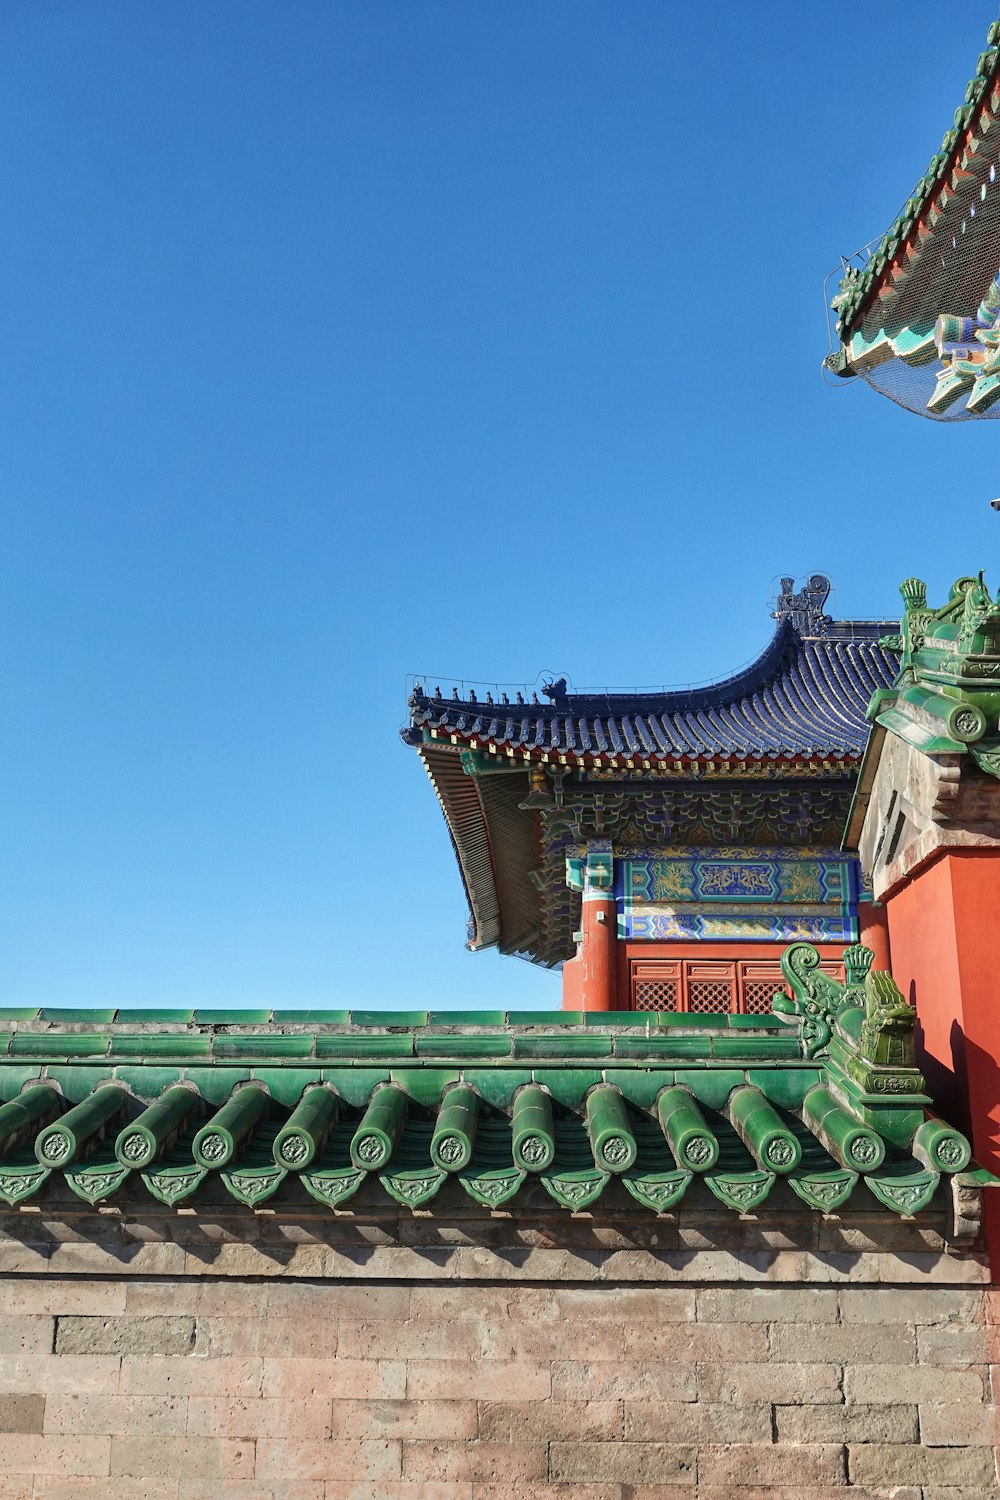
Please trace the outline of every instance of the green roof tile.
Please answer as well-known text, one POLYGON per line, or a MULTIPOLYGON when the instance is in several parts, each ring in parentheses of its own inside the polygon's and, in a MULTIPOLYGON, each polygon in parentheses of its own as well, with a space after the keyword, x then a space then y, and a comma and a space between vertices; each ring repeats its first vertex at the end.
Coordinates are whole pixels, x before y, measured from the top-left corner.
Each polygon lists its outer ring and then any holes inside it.
POLYGON ((413 1028, 426 1026, 427 1022, 428 1012, 420 1010, 403 1011, 353 1010, 349 1013, 353 1026, 387 1028, 413 1028))
POLYGON ((220 1059, 235 1058, 279 1059, 284 1058, 307 1058, 313 1055, 314 1039, 307 1035, 256 1035, 242 1036, 216 1035, 212 1040, 212 1054, 220 1059))
POLYGON ((49 1023, 66 1025, 71 1024, 107 1025, 114 1022, 117 1013, 115 1009, 97 1009, 45 1007, 38 1011, 37 1020, 49 1023))
POLYGON ((566 1036, 515 1035, 513 1039, 513 1054, 515 1058, 565 1058, 569 1059, 611 1057, 613 1050, 613 1039, 607 1036, 574 1034, 566 1036))
POLYGON ((308 1009, 306 1010, 283 1010, 273 1012, 275 1024, 336 1025, 347 1025, 350 1021, 350 1010, 336 1010, 308 1009))
POLYGON ((12 1034, 9 1051, 11 1056, 33 1056, 64 1059, 74 1057, 89 1057, 106 1055, 111 1037, 108 1033, 90 1032, 80 1034, 38 1033, 20 1031, 12 1034))
POLYGON ((428 1026, 452 1027, 471 1026, 480 1027, 503 1027, 506 1023, 506 1013, 502 1011, 452 1010, 428 1011, 427 1022, 428 1026))
POLYGON ((194 1024, 218 1026, 265 1025, 271 1022, 272 1014, 270 1010, 249 1009, 245 1010, 195 1009, 194 1014, 194 1024))
POLYGON ((507 1012, 507 1023, 513 1026, 546 1026, 553 1027, 576 1026, 585 1024, 585 1013, 578 1011, 562 1011, 555 1009, 550 1011, 542 1010, 516 1010, 507 1012))
POLYGON ((414 1039, 412 1033, 367 1036, 332 1034, 321 1034, 315 1038, 315 1056, 320 1059, 343 1058, 395 1058, 414 1055, 414 1039))
POLYGON ((415 1048, 417 1057, 454 1058, 512 1057, 512 1038, 508 1033, 489 1036, 446 1035, 417 1034, 415 1038, 415 1048))
POLYGON ((114 1032, 110 1038, 109 1055, 114 1058, 147 1059, 153 1062, 168 1058, 207 1057, 211 1055, 213 1038, 209 1035, 180 1033, 163 1035, 114 1032))
MULTIPOLYGON (((930 194, 936 190, 942 171, 959 145, 961 137, 975 116, 989 84, 995 76, 999 54, 993 49, 980 54, 975 77, 966 86, 963 105, 954 111, 954 125, 943 137, 940 150, 932 159, 929 171, 922 176, 915 191, 907 201, 904 212, 909 221, 909 228, 921 214, 930 194)), ((851 285, 852 296, 840 306, 840 334, 842 345, 847 346, 854 331, 854 317, 876 289, 885 269, 899 243, 900 220, 896 219, 870 254, 868 261, 851 285)), ((995 21, 987 38, 992 47, 997 38, 995 21)), ((955 230, 949 226, 947 232, 949 240, 955 230)))
POLYGON ((119 1024, 186 1024, 194 1021, 195 1011, 190 1009, 158 1008, 137 1008, 135 1009, 119 1009, 115 1017, 119 1024))

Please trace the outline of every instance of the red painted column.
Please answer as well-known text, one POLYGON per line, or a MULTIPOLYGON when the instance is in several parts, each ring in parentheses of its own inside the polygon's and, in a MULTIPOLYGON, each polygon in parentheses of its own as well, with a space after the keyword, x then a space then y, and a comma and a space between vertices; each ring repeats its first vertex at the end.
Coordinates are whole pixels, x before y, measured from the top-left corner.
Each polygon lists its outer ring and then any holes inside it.
MULTIPOLYGON (((998 1000, 998 955, 1000 951, 1000 851, 968 849, 941 853, 887 899, 894 976, 903 994, 916 1007, 919 1057, 930 1091, 946 1115, 968 1128, 977 1161, 1000 1176, 1000 1004, 998 1000)), ((995 1281, 1000 1278, 1000 1190, 984 1194, 986 1224, 995 1281)))
POLYGON ((563 965, 562 1006, 563 1010, 600 1011, 618 1009, 617 992, 617 912, 614 898, 607 891, 587 891, 583 897, 580 940, 576 956, 563 965))
POLYGON ((567 865, 567 883, 582 894, 581 927, 576 957, 564 964, 562 1009, 592 1012, 617 1009, 617 972, 618 956, 617 909, 613 889, 613 856, 608 841, 592 841, 584 860, 568 860, 567 865))
POLYGON ((578 1008, 584 1011, 604 1011, 617 1009, 617 914, 615 899, 609 892, 601 890, 586 890, 583 897, 582 914, 582 942, 579 956, 581 963, 579 1000, 578 1008))
POLYGON ((858 907, 859 925, 859 941, 872 950, 875 956, 872 967, 877 970, 891 971, 889 929, 887 911, 885 906, 872 900, 860 902, 858 907))

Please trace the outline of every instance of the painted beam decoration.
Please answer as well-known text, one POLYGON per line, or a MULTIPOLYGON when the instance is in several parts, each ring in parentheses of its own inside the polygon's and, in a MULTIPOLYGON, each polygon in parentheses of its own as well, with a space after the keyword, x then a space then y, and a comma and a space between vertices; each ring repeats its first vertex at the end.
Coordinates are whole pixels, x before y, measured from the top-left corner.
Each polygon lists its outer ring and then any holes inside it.
POLYGON ((824 972, 816 948, 803 942, 786 949, 781 968, 791 994, 776 993, 771 1013, 754 1016, 547 1012, 230 1013, 222 1023, 214 1013, 0 1012, 0 1202, 30 1209, 66 1192, 87 1203, 155 1201, 170 1211, 224 1194, 253 1210, 266 1203, 316 1202, 333 1211, 367 1213, 364 1187, 413 1210, 464 1197, 492 1209, 537 1185, 570 1212, 588 1208, 617 1180, 639 1210, 668 1213, 696 1182, 738 1215, 759 1211, 780 1181, 817 1212, 832 1213, 856 1192, 907 1218, 922 1212, 951 1179, 961 1191, 995 1185, 972 1161, 965 1136, 934 1116, 912 1049, 914 1016, 887 973, 870 973, 871 950, 855 945, 844 951, 845 983, 824 972))
POLYGON ((928 168, 899 215, 870 253, 845 264, 834 303, 838 347, 826 360, 827 369, 842 377, 859 376, 903 407, 941 421, 1000 416, 1000 46, 1000 22, 994 22, 963 101, 928 168))
POLYGON ((756 848, 670 848, 642 857, 616 860, 615 894, 619 912, 619 937, 628 940, 740 941, 777 942, 853 942, 857 939, 858 861, 835 850, 778 850, 764 846, 756 848))

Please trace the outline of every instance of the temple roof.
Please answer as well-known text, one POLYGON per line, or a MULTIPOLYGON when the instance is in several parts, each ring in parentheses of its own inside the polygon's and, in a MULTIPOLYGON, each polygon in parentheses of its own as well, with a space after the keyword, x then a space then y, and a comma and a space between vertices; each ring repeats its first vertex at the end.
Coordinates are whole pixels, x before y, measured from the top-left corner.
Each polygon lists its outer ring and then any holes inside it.
POLYGON ((878 643, 893 621, 833 621, 821 612, 830 584, 817 574, 800 594, 793 594, 788 579, 775 611, 778 624, 772 640, 755 661, 737 673, 708 686, 664 691, 569 693, 564 680, 545 685, 546 703, 480 701, 475 695, 444 697, 439 690, 429 694, 418 684, 410 700, 409 743, 452 742, 532 759, 558 756, 560 763, 615 764, 701 760, 858 759, 869 735, 865 711, 873 693, 893 679, 896 657, 878 643))
POLYGON ((1000 155, 1000 22, 994 22, 966 94, 928 167, 891 225, 860 265, 846 261, 834 304, 840 348, 828 357, 826 367, 840 376, 859 375, 903 406, 938 419, 1000 416, 1000 380, 994 367, 1000 288, 996 281, 1000 259, 1000 217, 997 212, 997 173, 1000 155))
POLYGON ((897 655, 879 642, 896 621, 832 620, 824 611, 830 584, 815 574, 799 590, 785 577, 772 615, 778 623, 771 642, 750 666, 710 686, 650 692, 570 693, 563 679, 544 686, 545 703, 489 693, 446 696, 417 684, 402 739, 417 748, 446 818, 469 903, 469 947, 494 946, 550 966, 571 956, 580 900, 565 887, 566 840, 586 838, 587 804, 597 797, 603 801, 595 837, 608 834, 613 805, 632 822, 650 821, 652 842, 662 844, 668 826, 675 841, 718 845, 769 843, 839 845, 854 775, 868 737, 867 707, 874 693, 894 680, 897 655), (755 781, 754 797, 738 785, 755 781))
POLYGON ((537 1182, 568 1210, 588 1207, 616 1177, 640 1209, 667 1212, 697 1179, 737 1214, 758 1209, 781 1179, 810 1207, 830 1213, 862 1187, 888 1209, 909 1216, 927 1206, 948 1173, 979 1186, 991 1180, 969 1169, 969 1146, 958 1132, 926 1115, 925 1081, 880 1018, 896 1016, 883 993, 864 990, 868 949, 844 954, 853 988, 830 980, 817 992, 810 957, 789 949, 786 973, 794 995, 781 995, 771 1016, 451 1012, 369 1013, 358 1021, 288 1019, 258 1025, 256 1013, 221 1013, 218 1021, 85 1012, 0 1013, 0 1200, 13 1206, 44 1199, 62 1185, 87 1203, 147 1196, 168 1207, 224 1193, 251 1208, 276 1196, 291 1202, 303 1194, 340 1211, 367 1180, 410 1208, 428 1205, 451 1178, 476 1202, 494 1208, 537 1182))
POLYGON ((872 299, 885 292, 882 300, 889 302, 912 267, 915 256, 925 253, 939 224, 927 217, 936 206, 948 211, 948 237, 950 242, 953 216, 973 203, 982 179, 970 170, 969 151, 974 156, 991 129, 996 112, 991 103, 1000 59, 1000 21, 994 21, 989 28, 986 50, 981 54, 963 100, 931 161, 890 227, 872 249, 865 266, 850 280, 839 306, 841 328, 845 333, 856 325, 872 299))

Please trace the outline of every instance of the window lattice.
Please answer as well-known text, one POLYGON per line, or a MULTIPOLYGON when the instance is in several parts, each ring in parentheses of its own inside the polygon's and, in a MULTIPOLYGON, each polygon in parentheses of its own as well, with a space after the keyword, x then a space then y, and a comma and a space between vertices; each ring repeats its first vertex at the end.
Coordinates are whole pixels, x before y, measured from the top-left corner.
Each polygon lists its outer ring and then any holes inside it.
POLYGON ((729 1012, 731 1003, 731 987, 728 980, 691 980, 688 984, 688 1011, 693 1012, 707 1013, 714 1012, 729 1012))
POLYGON ((678 992, 677 980, 643 981, 636 981, 634 988, 633 1009, 639 1011, 673 1011, 677 1010, 678 992))
POLYGON ((780 979, 743 979, 743 1009, 748 1014, 770 1014, 773 996, 780 991, 787 992, 787 988, 780 979))

